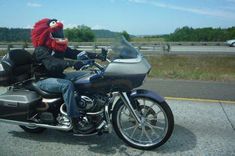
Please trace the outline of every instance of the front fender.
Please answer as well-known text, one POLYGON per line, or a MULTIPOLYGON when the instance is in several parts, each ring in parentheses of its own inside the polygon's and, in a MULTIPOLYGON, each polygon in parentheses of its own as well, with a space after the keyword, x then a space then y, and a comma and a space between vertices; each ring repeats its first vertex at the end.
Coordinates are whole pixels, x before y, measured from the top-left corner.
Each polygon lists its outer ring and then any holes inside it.
POLYGON ((152 91, 141 89, 136 89, 138 90, 133 90, 130 95, 130 97, 134 98, 137 97, 142 96, 151 98, 155 100, 160 103, 164 102, 166 100, 157 93, 152 91))

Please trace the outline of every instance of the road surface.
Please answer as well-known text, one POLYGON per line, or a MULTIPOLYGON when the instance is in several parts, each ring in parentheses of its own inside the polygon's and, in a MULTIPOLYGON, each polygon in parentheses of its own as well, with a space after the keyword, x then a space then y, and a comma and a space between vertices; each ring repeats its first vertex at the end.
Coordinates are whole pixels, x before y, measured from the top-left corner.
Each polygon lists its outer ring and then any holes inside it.
POLYGON ((235 82, 220 82, 204 81, 200 81, 180 80, 172 80, 152 79, 147 79, 142 88, 146 88, 157 92, 161 95, 165 97, 173 97, 188 98, 207 99, 218 100, 235 101, 235 82))
MULTIPOLYGON (((214 103, 173 100, 167 100, 173 112, 175 120, 175 128, 172 136, 168 141, 168 142, 159 148, 151 151, 145 151, 134 149, 124 144, 117 136, 114 132, 111 134, 105 134, 101 136, 83 137, 76 137, 71 134, 54 130, 48 130, 41 134, 32 134, 26 133, 17 126, 3 123, 0 123, 0 156, 39 156, 43 155, 58 156, 90 155, 88 156, 111 155, 134 155, 132 156, 141 155, 145 156, 170 155, 174 156, 189 155, 202 155, 235 156, 235 102, 228 104, 219 101, 214 103)), ((207 82, 191 81, 159 80, 155 79, 147 81, 144 87, 149 89, 158 90, 162 95, 169 96, 197 98, 211 98, 229 100, 234 100, 234 83, 228 83, 207 82)), ((2 93, 7 88, 1 88, 2 93)))
POLYGON ((66 133, 53 130, 48 130, 41 134, 32 134, 26 133, 17 126, 0 123, 0 139, 1 137, 0 146, 1 156, 40 156, 44 155, 57 156, 65 156, 86 155, 93 156, 110 155, 117 156, 121 155, 126 156, 137 156, 141 155, 146 156, 186 156, 190 155, 194 156, 202 155, 225 156, 235 156, 235 104, 211 103, 203 103, 184 101, 177 101, 167 100, 173 112, 175 119, 175 128, 172 136, 168 141, 168 142, 159 148, 151 151, 145 151, 134 149, 124 144, 117 136, 114 132, 111 134, 105 134, 101 136, 85 137, 75 137, 66 133))

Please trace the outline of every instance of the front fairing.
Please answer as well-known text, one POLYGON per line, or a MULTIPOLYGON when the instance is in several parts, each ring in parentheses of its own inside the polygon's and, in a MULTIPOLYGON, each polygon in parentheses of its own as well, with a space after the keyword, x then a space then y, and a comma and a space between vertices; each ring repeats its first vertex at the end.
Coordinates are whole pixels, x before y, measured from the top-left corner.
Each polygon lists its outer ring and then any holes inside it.
POLYGON ((88 76, 83 78, 76 81, 76 88, 79 88, 80 92, 82 91, 93 92, 101 92, 106 93, 118 91, 119 92, 128 92, 135 88, 141 86, 148 72, 150 71, 151 67, 147 60, 143 57, 144 56, 122 37, 121 41, 116 41, 112 47, 112 51, 109 54, 108 58, 110 59, 110 63, 105 67, 104 71, 99 72, 93 75, 88 76))
POLYGON ((151 67, 151 66, 148 62, 139 51, 135 48, 128 42, 122 37, 122 38, 117 39, 113 45, 111 46, 112 50, 110 55, 111 61, 106 68, 104 72, 104 75, 107 76, 126 76, 131 75, 129 76, 140 75, 145 75, 150 71, 151 67))

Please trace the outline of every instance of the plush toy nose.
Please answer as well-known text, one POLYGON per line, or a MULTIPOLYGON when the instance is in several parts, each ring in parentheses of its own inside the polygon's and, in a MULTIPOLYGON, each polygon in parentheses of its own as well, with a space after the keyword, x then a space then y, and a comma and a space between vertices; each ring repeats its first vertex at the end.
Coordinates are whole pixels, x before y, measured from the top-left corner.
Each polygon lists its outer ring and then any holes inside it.
POLYGON ((61 28, 59 29, 63 29, 63 24, 62 23, 57 21, 56 27, 61 28))

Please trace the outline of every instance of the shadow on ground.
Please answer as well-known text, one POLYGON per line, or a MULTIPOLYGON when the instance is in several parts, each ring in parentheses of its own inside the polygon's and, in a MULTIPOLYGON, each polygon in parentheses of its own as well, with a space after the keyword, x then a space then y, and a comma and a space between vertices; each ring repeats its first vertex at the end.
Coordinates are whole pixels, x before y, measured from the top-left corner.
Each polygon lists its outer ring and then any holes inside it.
MULTIPOLYGON (((14 131, 8 132, 13 136, 22 139, 37 141, 42 144, 42 142, 49 143, 55 143, 60 144, 63 146, 70 145, 74 145, 87 146, 89 152, 92 152, 96 154, 113 154, 117 153, 125 155, 141 155, 146 153, 150 151, 137 150, 125 145, 116 135, 115 133, 109 134, 105 134, 101 136, 80 137, 76 137, 70 134, 63 132, 52 130, 48 130, 41 134, 32 134, 26 133, 22 131, 14 131)), ((163 153, 168 153, 181 152, 191 150, 196 147, 197 140, 195 135, 189 130, 179 125, 175 125, 175 128, 173 134, 169 140, 162 146, 150 152, 163 153)))

